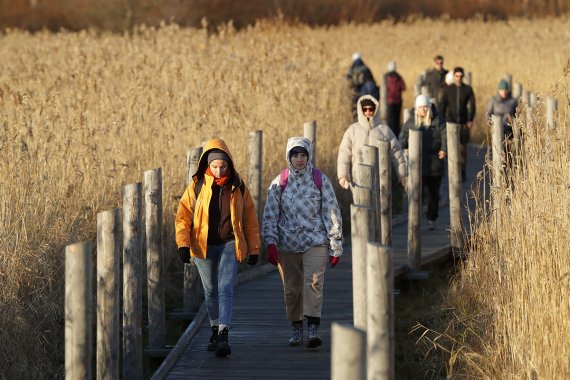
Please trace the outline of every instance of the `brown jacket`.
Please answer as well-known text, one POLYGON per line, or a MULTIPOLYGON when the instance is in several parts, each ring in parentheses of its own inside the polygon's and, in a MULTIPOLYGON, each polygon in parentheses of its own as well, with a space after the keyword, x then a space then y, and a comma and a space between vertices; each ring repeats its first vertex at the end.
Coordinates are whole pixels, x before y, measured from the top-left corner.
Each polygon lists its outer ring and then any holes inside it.
MULTIPOLYGON (((201 258, 206 258, 208 234, 209 206, 212 196, 213 177, 204 174, 207 167, 207 155, 211 149, 221 149, 233 160, 227 146, 223 140, 215 139, 208 141, 200 158, 198 169, 191 182, 180 200, 175 223, 177 247, 190 247, 192 257, 201 258), (197 199, 194 192, 196 185, 201 179, 205 180, 197 199)), ((236 259, 241 262, 247 258, 248 254, 253 255, 259 254, 260 241, 259 228, 255 207, 249 191, 245 184, 241 187, 244 191, 242 195, 240 187, 243 181, 235 171, 232 163, 229 168, 234 171, 234 180, 231 186, 230 204, 231 222, 235 237, 236 253, 236 259)))

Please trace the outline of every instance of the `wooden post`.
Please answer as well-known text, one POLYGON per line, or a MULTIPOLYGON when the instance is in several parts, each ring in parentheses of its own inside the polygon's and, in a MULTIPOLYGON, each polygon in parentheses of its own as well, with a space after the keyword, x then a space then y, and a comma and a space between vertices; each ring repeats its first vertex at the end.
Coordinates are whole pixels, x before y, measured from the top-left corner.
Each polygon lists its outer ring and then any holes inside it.
POLYGON ((554 115, 557 110, 557 102, 555 98, 549 95, 546 99, 546 124, 548 132, 546 133, 552 133, 553 130, 557 127, 554 115))
POLYGON ((92 281, 92 260, 93 244, 89 241, 68 245, 65 250, 65 370, 65 376, 66 380, 85 379, 91 379, 92 375, 91 365, 92 357, 92 314, 93 310, 92 281))
POLYGON ((119 322, 120 308, 119 304, 120 278, 120 262, 119 209, 108 210, 97 214, 97 356, 97 379, 115 379, 119 377, 119 362, 120 344, 119 335, 120 329, 119 322))
MULTIPOLYGON (((402 214, 405 215, 408 213, 408 201, 407 188, 406 190, 402 192, 402 214)), ((406 108, 403 113, 403 120, 402 129, 404 125, 404 124, 413 117, 414 108, 406 108)), ((408 170, 409 164, 409 149, 405 149, 403 150, 406 163, 408 170)))
POLYGON ((248 187, 254 203, 257 215, 258 221, 261 221, 262 209, 261 205, 262 189, 262 145, 263 131, 259 130, 249 133, 248 154, 248 187))
POLYGON ((186 187, 191 181, 193 176, 197 171, 199 163, 199 160, 203 151, 203 147, 199 147, 195 148, 187 150, 187 170, 186 187))
POLYGON ((379 182, 380 204, 379 208, 380 216, 380 243, 388 246, 392 246, 392 179, 390 155, 390 143, 385 141, 378 140, 379 182))
POLYGON ((316 167, 316 158, 317 152, 316 148, 317 140, 316 130, 317 126, 317 122, 315 121, 311 121, 309 122, 305 122, 304 125, 304 137, 309 139, 311 142, 312 151, 311 156, 311 160, 313 167, 316 167))
POLYGON ((386 77, 387 76, 383 75, 382 80, 382 82, 380 90, 381 91, 380 98, 380 117, 381 121, 385 122, 387 118, 387 86, 386 77))
POLYGON ((464 79, 464 83, 470 86, 473 86, 473 83, 472 72, 466 72, 465 75, 464 79))
POLYGON ((448 155, 449 194, 450 212, 450 237, 452 249, 461 250, 463 247, 463 236, 461 216, 461 178, 459 138, 459 131, 460 125, 453 123, 446 123, 448 155))
POLYGON ((429 87, 427 86, 422 86, 420 90, 421 95, 427 95, 429 98, 430 94, 429 91, 429 87))
POLYGON ((165 310, 163 265, 162 250, 162 230, 163 218, 162 195, 162 183, 161 168, 144 171, 145 215, 146 243, 147 271, 147 278, 149 338, 149 347, 154 349, 158 348, 162 349, 165 345, 165 310))
POLYGON ((525 133, 529 133, 531 129, 532 117, 532 109, 533 107, 531 102, 532 94, 532 93, 527 91, 525 96, 524 98, 526 105, 525 110, 526 112, 525 117, 526 115, 525 126, 525 133))
POLYGON ((357 164, 356 178, 359 184, 353 186, 353 201, 355 204, 367 207, 371 209, 369 224, 370 226, 370 234, 369 238, 374 241, 378 240, 377 231, 377 217, 375 211, 375 195, 373 187, 374 185, 374 170, 372 166, 364 164, 357 164))
POLYGON ((504 77, 504 79, 508 82, 509 88, 509 90, 512 90, 513 88, 512 84, 513 86, 512 74, 508 73, 506 73, 504 77))
POLYGON ((408 219, 408 264, 413 271, 418 272, 421 268, 421 221, 422 199, 422 132, 410 129, 409 132, 409 157, 408 192, 408 202, 409 206, 408 219))
POLYGON ((389 248, 369 241, 367 248, 367 334, 367 379, 394 379, 394 323, 393 274, 392 256, 389 248))
POLYGON ((331 350, 331 380, 345 380, 347 379, 362 380, 366 379, 366 332, 360 329, 349 326, 345 326, 333 321, 331 328, 332 337, 331 350))
POLYGON ((367 307, 366 296, 367 246, 370 230, 369 221, 371 213, 371 208, 351 204, 351 229, 352 251, 352 268, 353 274, 352 278, 353 284, 353 309, 354 327, 366 330, 367 307))
POLYGON ((513 84, 512 93, 513 98, 517 100, 518 101, 520 101, 521 95, 522 97, 523 88, 522 84, 518 82, 514 82, 513 84))
MULTIPOLYGON (((492 185, 495 193, 501 186, 501 179, 503 171, 503 152, 504 130, 502 119, 500 116, 492 115, 492 158, 493 166, 492 185)), ((495 207, 497 202, 494 202, 495 207)))
POLYGON ((142 185, 139 183, 123 186, 123 360, 122 379, 142 379, 142 263, 142 221, 142 185))
POLYGON ((361 149, 363 160, 363 164, 369 165, 372 169, 371 178, 371 183, 366 185, 372 187, 372 206, 375 220, 376 230, 377 230, 374 234, 376 241, 379 241, 381 235, 380 212, 379 170, 378 149, 376 146, 368 145, 364 145, 361 149))

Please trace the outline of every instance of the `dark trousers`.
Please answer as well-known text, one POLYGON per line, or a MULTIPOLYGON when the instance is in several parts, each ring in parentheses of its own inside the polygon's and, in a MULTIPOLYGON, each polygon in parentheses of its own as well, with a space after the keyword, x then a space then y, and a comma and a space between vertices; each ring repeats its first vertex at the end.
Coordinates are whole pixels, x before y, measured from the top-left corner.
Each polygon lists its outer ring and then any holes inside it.
POLYGON ((439 192, 442 180, 442 176, 422 176, 423 186, 427 191, 427 199, 428 203, 427 208, 427 219, 432 221, 436 220, 438 216, 439 202, 439 192))
POLYGON ((394 133, 396 137, 398 137, 401 129, 400 124, 401 113, 402 103, 396 104, 388 104, 387 107, 387 116, 386 114, 387 121, 386 121, 388 125, 394 133))

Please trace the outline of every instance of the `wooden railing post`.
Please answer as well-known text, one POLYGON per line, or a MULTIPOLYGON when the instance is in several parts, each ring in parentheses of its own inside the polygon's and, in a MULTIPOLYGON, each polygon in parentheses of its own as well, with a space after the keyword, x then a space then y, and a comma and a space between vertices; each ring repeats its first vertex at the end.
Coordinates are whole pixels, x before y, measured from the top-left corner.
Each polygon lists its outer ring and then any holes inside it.
POLYGON ((370 182, 363 185, 372 187, 372 205, 375 221, 376 230, 374 234, 374 241, 379 241, 381 235, 380 212, 380 196, 379 173, 378 148, 376 146, 364 145, 361 149, 363 160, 363 164, 369 165, 372 168, 370 182))
POLYGON ((305 122, 304 125, 304 137, 309 139, 311 141, 312 151, 311 158, 313 167, 316 167, 316 159, 317 151, 316 147, 317 143, 317 133, 316 135, 317 122, 315 121, 311 121, 309 122, 305 122))
POLYGON ((89 241, 68 245, 65 250, 65 370, 65 376, 66 380, 85 379, 91 379, 92 375, 91 365, 92 361, 92 314, 93 310, 92 275, 93 266, 92 261, 93 244, 89 241))
POLYGON ((503 79, 505 79, 507 82, 509 86, 509 90, 512 90, 513 88, 513 79, 512 74, 508 73, 506 73, 503 79))
POLYGON ((142 379, 142 263, 142 215, 142 185, 139 183, 123 186, 123 360, 122 379, 142 379))
POLYGON ((203 151, 202 146, 197 148, 192 148, 187 151, 187 168, 186 187, 191 181, 193 176, 196 172, 198 168, 199 162, 200 157, 203 151))
POLYGON ((521 83, 517 82, 514 82, 513 84, 512 93, 512 97, 518 101, 520 101, 520 99, 522 96, 523 91, 523 87, 521 83))
POLYGON ((351 239, 352 243, 353 299, 353 309, 354 327, 366 330, 367 306, 366 297, 367 245, 369 238, 369 223, 371 212, 370 208, 351 204, 351 239))
MULTIPOLYGON (((504 130, 502 119, 500 116, 492 115, 492 159, 493 165, 492 186, 494 190, 494 197, 496 196, 496 192, 500 189, 501 185, 501 180, 503 172, 504 158, 503 152, 504 130)), ((497 206, 497 202, 493 202, 495 208, 497 206)))
POLYGON ((120 330, 119 321, 120 309, 119 302, 120 278, 120 262, 119 209, 108 210, 97 214, 97 356, 97 379, 115 379, 119 377, 119 361, 120 345, 119 334, 120 330))
POLYGON ((451 229, 450 234, 451 245, 454 250, 462 250, 463 246, 463 236, 461 216, 461 173, 460 164, 459 141, 459 131, 460 125, 453 123, 446 123, 448 155, 449 194, 450 214, 450 225, 451 229))
POLYGON ((249 133, 248 152, 248 187, 254 203, 257 215, 258 221, 261 221, 262 209, 261 205, 262 191, 262 149, 263 131, 260 130, 249 133))
POLYGON ((378 238, 377 234, 378 230, 377 226, 378 220, 375 211, 375 195, 373 185, 374 187, 374 169, 372 166, 365 164, 357 164, 356 179, 358 183, 357 185, 353 185, 352 189, 353 193, 353 201, 355 204, 370 208, 371 209, 370 216, 370 220, 368 221, 370 228, 370 233, 369 238, 376 242, 378 238))
POLYGON ((367 248, 367 330, 367 379, 394 379, 394 327, 393 270, 391 250, 387 247, 370 241, 367 248))
POLYGON ((408 190, 408 264, 413 271, 418 272, 421 268, 421 231, 422 189, 422 132, 410 129, 409 134, 409 167, 408 182, 407 186, 408 190))
POLYGON ((362 380, 366 379, 366 334, 363 330, 350 326, 345 326, 333 321, 331 328, 331 333, 332 337, 331 348, 331 380, 344 380, 348 379, 355 380, 362 380))
POLYGON ((379 208, 380 216, 380 243, 391 247, 392 244, 392 177, 390 155, 390 143, 385 141, 378 140, 379 182, 380 204, 379 208))
MULTIPOLYGON (((408 213, 408 201, 407 188, 406 190, 402 192, 402 214, 405 215, 408 213)), ((413 117, 414 108, 406 108, 403 113, 403 119, 402 128, 406 122, 413 117)), ((404 151, 404 155, 407 168, 409 168, 409 151, 410 150, 406 149, 404 151)))
POLYGON ((149 347, 163 349, 165 345, 165 312, 164 289, 163 263, 162 250, 162 222, 163 218, 162 193, 162 183, 161 168, 144 171, 145 215, 146 243, 147 271, 147 278, 149 337, 149 347))

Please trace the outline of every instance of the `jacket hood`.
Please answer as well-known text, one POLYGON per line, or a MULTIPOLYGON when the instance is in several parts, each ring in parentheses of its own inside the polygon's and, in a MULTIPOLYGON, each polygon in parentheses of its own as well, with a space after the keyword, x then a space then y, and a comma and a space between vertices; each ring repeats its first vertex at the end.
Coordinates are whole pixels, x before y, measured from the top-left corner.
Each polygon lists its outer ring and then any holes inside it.
POLYGON ((302 137, 292 137, 288 139, 287 144, 285 158, 288 165, 289 171, 292 173, 296 171, 299 172, 312 171, 312 146, 311 142, 308 138, 302 137), (303 170, 299 170, 295 169, 289 160, 289 152, 295 147, 301 147, 307 150, 308 154, 308 159, 307 166, 303 170))
POLYGON ((228 164, 233 175, 235 179, 239 177, 234 167, 233 160, 232 156, 228 147, 224 140, 220 139, 212 139, 207 141, 204 147, 201 155, 196 173, 192 176, 195 181, 199 179, 204 177, 206 170, 208 166, 207 158, 209 153, 214 149, 222 151, 227 154, 230 160, 228 164))
POLYGON ((379 107, 380 107, 379 103, 373 96, 369 95, 363 95, 358 99, 356 109, 357 107, 358 123, 366 127, 372 128, 380 123, 380 111, 379 107), (370 118, 366 117, 363 112, 361 102, 366 99, 369 99, 375 104, 376 108, 374 115, 370 118))

